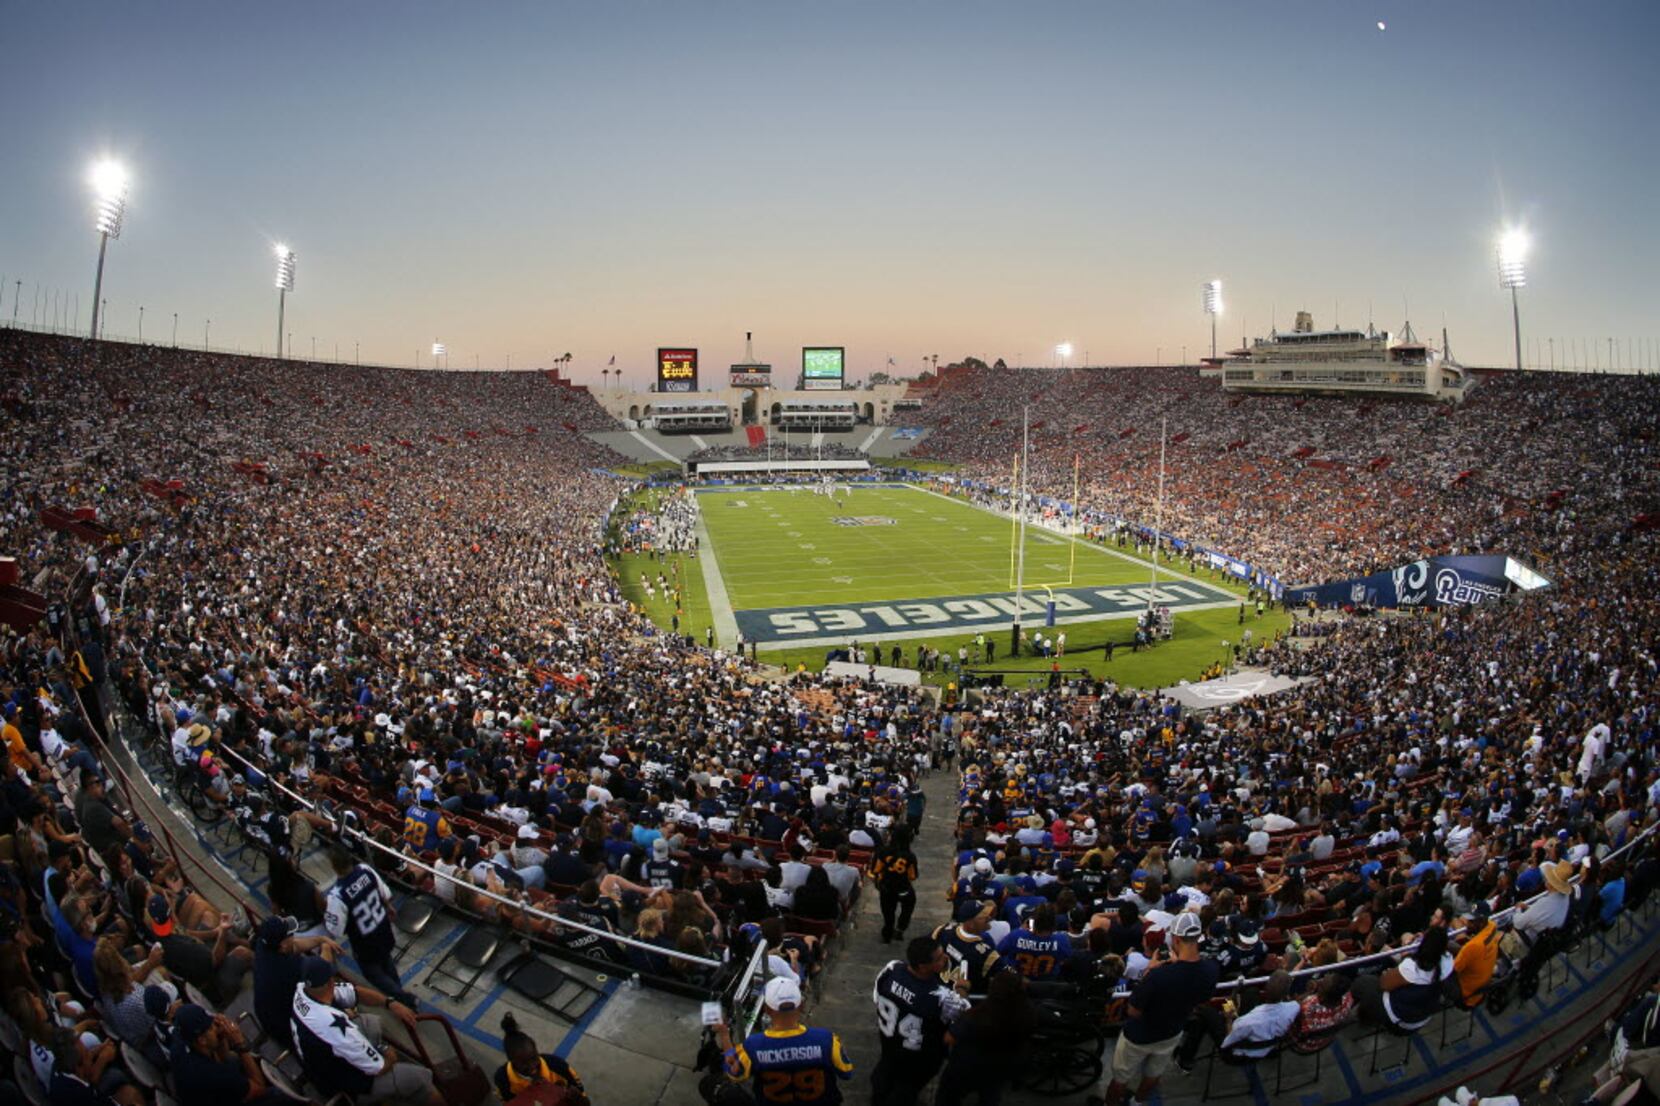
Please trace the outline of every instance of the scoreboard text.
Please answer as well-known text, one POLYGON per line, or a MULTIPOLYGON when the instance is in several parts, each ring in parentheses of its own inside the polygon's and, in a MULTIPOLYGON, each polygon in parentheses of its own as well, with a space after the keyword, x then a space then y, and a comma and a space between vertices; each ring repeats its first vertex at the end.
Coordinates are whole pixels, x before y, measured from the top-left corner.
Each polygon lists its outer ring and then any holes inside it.
POLYGON ((659 348, 657 352, 657 384, 659 392, 697 392, 697 350, 685 348, 659 348))

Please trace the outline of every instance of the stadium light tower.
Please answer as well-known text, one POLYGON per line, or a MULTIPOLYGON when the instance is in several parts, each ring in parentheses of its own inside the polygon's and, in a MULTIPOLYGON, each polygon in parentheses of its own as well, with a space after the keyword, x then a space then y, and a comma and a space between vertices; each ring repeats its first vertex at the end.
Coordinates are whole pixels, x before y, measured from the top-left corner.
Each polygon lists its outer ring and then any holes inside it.
POLYGON ((1516 366, 1519 372, 1522 368, 1522 359, 1519 316, 1518 289, 1526 285, 1525 261, 1529 246, 1529 240, 1526 231, 1520 228, 1511 228, 1501 235, 1498 248, 1498 269, 1501 288, 1511 290, 1512 297, 1516 366))
POLYGON ((1062 367, 1066 367, 1069 360, 1073 352, 1073 345, 1069 342, 1062 342, 1056 346, 1056 353, 1062 367))
POLYGON ((295 263, 295 252, 285 245, 279 243, 274 248, 277 264, 275 285, 279 292, 279 310, 277 332, 277 357, 281 360, 284 356, 284 318, 286 293, 294 289, 295 263))
POLYGON ((100 244, 92 305, 90 336, 96 339, 99 335, 99 306, 102 298, 101 287, 107 243, 112 238, 118 238, 122 227, 128 188, 128 173, 119 162, 107 158, 95 163, 89 175, 94 197, 95 228, 100 235, 100 244))
POLYGON ((440 358, 447 358, 447 348, 443 343, 437 342, 433 342, 431 351, 434 361, 434 369, 440 368, 439 362, 440 358))
POLYGON ((1222 313, 1222 282, 1218 280, 1211 280, 1204 285, 1203 300, 1205 314, 1210 315, 1211 327, 1211 357, 1214 362, 1217 356, 1216 333, 1216 317, 1222 313))

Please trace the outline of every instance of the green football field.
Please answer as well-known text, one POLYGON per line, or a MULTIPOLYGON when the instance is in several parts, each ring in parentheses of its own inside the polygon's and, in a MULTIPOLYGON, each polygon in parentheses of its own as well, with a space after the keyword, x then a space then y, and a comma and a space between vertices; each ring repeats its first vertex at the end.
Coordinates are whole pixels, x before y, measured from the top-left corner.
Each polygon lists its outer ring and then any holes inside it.
POLYGON ((728 636, 720 615, 732 611, 732 631, 765 647, 839 645, 851 642, 885 642, 1005 629, 1018 620, 1027 629, 1053 623, 1052 630, 1113 617, 1129 620, 1147 606, 1148 598, 1173 609, 1211 609, 1237 601, 1228 590, 1168 569, 1162 569, 1154 592, 1152 565, 1130 554, 1035 525, 1028 525, 1022 566, 1011 520, 970 504, 910 485, 855 486, 827 496, 802 488, 709 488, 696 492, 713 560, 702 567, 719 634, 728 636))
MULTIPOLYGON (((1190 677, 1227 654, 1222 642, 1239 639, 1239 586, 1209 570, 1160 566, 1157 590, 1151 592, 1151 565, 1132 553, 1028 526, 1023 595, 1012 588, 1012 528, 1010 519, 912 485, 866 485, 827 498, 806 488, 760 487, 703 488, 696 491, 704 530, 701 556, 626 556, 617 564, 625 593, 663 626, 678 612, 681 630, 703 639, 710 627, 729 646, 740 633, 773 663, 819 668, 828 650, 854 642, 902 647, 908 667, 921 643, 950 652, 982 635, 998 644, 993 668, 1044 673, 1053 661, 1040 656, 1008 657, 1009 629, 1017 614, 1025 632, 1067 637, 1066 668, 1084 668, 1136 686, 1160 686, 1190 677), (1144 653, 1129 651, 1135 619, 1149 597, 1173 612, 1174 638, 1144 653), (645 595, 637 579, 666 569, 682 588, 679 609, 664 594, 645 595), (1108 661, 1104 642, 1120 646, 1108 661)), ((1247 620, 1258 641, 1283 627, 1287 616, 1271 610, 1259 621, 1252 610, 1247 620)))
MULTIPOLYGON (((831 498, 802 489, 702 489, 697 494, 727 594, 735 611, 811 604, 972 595, 1014 588, 1014 534, 1010 519, 912 486, 853 486, 831 498)), ((1145 585, 1151 581, 1150 566, 1028 524, 1025 546, 1026 587, 1094 584, 1145 585)))

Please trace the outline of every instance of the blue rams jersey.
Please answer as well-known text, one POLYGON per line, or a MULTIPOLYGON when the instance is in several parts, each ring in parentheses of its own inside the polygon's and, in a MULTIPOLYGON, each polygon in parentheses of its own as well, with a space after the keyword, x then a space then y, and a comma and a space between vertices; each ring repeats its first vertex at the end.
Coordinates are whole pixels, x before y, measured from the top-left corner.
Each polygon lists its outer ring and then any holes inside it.
POLYGON ((794 1030, 770 1030, 750 1034, 735 1050, 727 1065, 728 1075, 737 1080, 753 1079, 756 1102, 766 1104, 820 1104, 832 1106, 843 1101, 837 1079, 850 1079, 853 1069, 843 1054, 839 1037, 829 1029, 800 1027, 794 1030))
POLYGON ((1026 929, 1017 929, 1006 936, 998 947, 999 954, 1011 962, 1020 973, 1028 979, 1045 980, 1058 976, 1061 965, 1071 957, 1072 951, 1070 937, 1064 933, 1041 935, 1026 929))
POLYGON ((418 805, 412 805, 407 809, 404 822, 404 836, 406 843, 419 852, 429 852, 437 849, 441 837, 449 835, 449 828, 440 810, 424 809, 418 805))

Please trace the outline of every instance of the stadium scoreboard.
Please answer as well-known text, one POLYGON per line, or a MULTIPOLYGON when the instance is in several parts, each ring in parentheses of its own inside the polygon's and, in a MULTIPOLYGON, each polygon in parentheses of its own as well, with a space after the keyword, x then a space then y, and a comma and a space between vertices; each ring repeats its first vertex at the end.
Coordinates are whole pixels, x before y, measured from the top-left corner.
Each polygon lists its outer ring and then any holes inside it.
POLYGON ((845 385, 845 347, 804 347, 802 351, 802 390, 842 390, 845 385))
POLYGON ((755 387, 766 388, 771 386, 771 365, 763 363, 739 363, 730 365, 730 387, 755 387))
POLYGON ((662 392, 696 392, 698 380, 698 351, 694 348, 661 348, 657 349, 657 391, 662 392))

